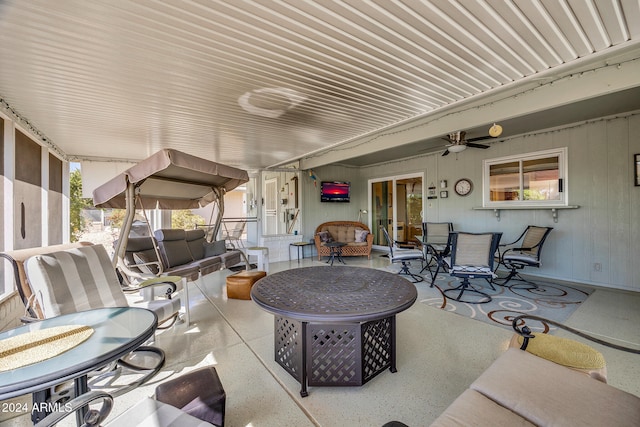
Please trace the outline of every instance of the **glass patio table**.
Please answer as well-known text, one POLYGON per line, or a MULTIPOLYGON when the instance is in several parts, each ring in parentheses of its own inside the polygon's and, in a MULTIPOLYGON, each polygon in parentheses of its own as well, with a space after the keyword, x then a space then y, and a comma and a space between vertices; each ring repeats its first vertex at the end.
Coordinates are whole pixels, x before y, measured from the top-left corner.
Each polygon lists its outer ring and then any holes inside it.
MULTIPOLYGON (((157 325, 157 318, 154 313, 145 309, 126 307, 122 308, 102 308, 50 318, 0 333, 0 340, 6 339, 39 330, 60 326, 88 326, 94 330, 88 339, 56 356, 25 366, 0 372, 0 401, 34 392, 34 407, 41 401, 40 391, 73 379, 75 394, 79 395, 87 392, 87 374, 112 362, 119 359, 145 343, 153 334, 157 325)), ((37 422, 33 417, 44 417, 49 411, 38 412, 36 407, 27 409, 32 413, 32 421, 37 422)), ((78 418, 83 417, 82 411, 78 411, 78 418)), ((78 419, 80 425, 82 420, 78 419)))
POLYGON ((358 386, 364 384, 387 368, 396 373, 396 314, 409 308, 417 299, 417 290, 411 282, 393 273, 362 267, 334 266, 315 266, 288 270, 269 275, 259 281, 252 287, 251 296, 255 303, 263 309, 274 314, 275 361, 301 384, 301 397, 308 396, 307 386, 358 386))

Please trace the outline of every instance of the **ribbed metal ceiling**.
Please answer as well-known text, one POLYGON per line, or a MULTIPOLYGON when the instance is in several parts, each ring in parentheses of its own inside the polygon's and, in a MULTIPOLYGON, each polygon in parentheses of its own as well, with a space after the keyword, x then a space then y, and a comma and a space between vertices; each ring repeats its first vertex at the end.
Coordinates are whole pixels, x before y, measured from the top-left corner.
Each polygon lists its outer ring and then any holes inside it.
POLYGON ((173 148, 222 163, 252 169, 279 164, 468 99, 620 45, 637 43, 640 38, 640 3, 636 0, 389 0, 305 1, 301 0, 215 1, 120 0, 116 1, 64 0, 1 1, 0 6, 0 97, 70 158, 144 158, 162 148, 173 148))

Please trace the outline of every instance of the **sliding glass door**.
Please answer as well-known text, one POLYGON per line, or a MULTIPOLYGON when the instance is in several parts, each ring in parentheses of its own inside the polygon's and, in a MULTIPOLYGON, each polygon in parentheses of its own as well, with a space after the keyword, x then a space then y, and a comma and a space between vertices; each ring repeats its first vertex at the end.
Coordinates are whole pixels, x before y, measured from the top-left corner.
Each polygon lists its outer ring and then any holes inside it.
POLYGON ((415 241, 414 236, 421 234, 421 229, 423 206, 423 173, 414 175, 406 175, 374 180, 369 181, 369 214, 371 230, 374 236, 374 245, 381 247, 387 245, 382 229, 384 227, 392 238, 409 246, 415 241))

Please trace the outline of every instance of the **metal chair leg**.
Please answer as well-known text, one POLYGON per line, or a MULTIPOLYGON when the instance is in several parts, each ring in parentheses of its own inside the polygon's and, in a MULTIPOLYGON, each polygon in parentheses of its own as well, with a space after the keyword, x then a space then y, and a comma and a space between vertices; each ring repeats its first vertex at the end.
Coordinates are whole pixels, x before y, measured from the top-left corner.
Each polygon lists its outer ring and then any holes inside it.
POLYGON ((411 277, 414 278, 413 283, 423 282, 424 278, 418 275, 411 273, 409 269, 409 265, 404 261, 402 261, 402 266, 398 274, 402 275, 406 275, 411 277))
POLYGON ((462 283, 458 287, 444 290, 445 297, 449 293, 459 291, 458 296, 454 300, 466 303, 473 304, 482 304, 487 303, 492 301, 492 297, 489 295, 472 287, 468 279, 469 278, 464 278, 462 283), (466 292, 471 292, 477 294, 486 299, 486 300, 475 301, 471 301, 461 300, 462 295, 466 292))

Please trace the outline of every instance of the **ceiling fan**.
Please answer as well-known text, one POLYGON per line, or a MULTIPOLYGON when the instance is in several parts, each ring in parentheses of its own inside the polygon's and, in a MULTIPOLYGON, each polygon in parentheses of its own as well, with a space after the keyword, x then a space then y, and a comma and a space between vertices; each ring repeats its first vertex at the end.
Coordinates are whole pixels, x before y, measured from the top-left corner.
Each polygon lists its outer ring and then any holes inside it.
POLYGON ((493 138, 493 136, 489 136, 465 139, 466 132, 464 131, 451 132, 447 137, 443 138, 449 142, 447 145, 447 149, 443 152, 442 156, 447 156, 451 152, 458 153, 465 150, 467 147, 485 149, 489 148, 489 145, 479 144, 474 142, 493 138))

